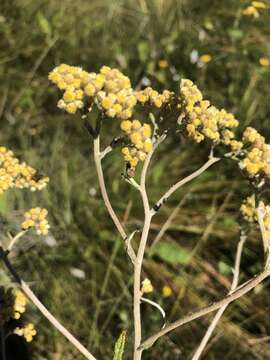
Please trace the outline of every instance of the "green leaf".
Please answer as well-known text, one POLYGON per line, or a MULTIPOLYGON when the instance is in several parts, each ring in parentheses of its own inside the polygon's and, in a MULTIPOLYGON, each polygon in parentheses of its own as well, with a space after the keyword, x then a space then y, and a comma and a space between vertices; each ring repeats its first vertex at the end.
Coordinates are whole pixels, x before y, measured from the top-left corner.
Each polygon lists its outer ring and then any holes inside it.
POLYGON ((241 39, 242 38, 244 34, 243 34, 242 30, 233 28, 232 28, 228 30, 228 33, 231 38, 237 40, 237 39, 241 39))
POLYGON ((37 21, 40 28, 43 33, 49 36, 51 36, 51 27, 48 21, 45 17, 40 11, 37 15, 37 21))
POLYGON ((148 43, 144 41, 140 41, 137 47, 139 56, 139 58, 143 63, 147 61, 149 59, 150 55, 150 49, 148 43))
POLYGON ((118 339, 115 344, 114 353, 114 355, 113 360, 122 360, 124 351, 125 344, 126 338, 126 331, 123 331, 120 335, 118 339))
POLYGON ((157 244, 155 248, 153 249, 152 254, 154 254, 158 256, 163 260, 168 263, 173 264, 185 264, 189 263, 191 256, 191 255, 188 251, 176 244, 162 243, 162 242, 158 244, 157 244))
POLYGON ((227 276, 225 275, 230 275, 232 272, 231 267, 227 264, 222 261, 219 261, 218 265, 219 271, 221 274, 227 276))

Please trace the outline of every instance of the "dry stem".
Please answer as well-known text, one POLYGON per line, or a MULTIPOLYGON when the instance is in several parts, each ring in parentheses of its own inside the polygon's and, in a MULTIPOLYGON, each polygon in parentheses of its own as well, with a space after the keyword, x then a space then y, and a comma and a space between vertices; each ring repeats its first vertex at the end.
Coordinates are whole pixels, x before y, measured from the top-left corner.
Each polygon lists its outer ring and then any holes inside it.
POLYGON ((103 156, 104 158, 104 153, 100 153, 100 139, 98 135, 94 140, 94 160, 95 162, 98 179, 101 192, 105 205, 114 223, 122 238, 124 239, 127 237, 126 233, 115 212, 111 204, 108 196, 104 179, 103 168, 102 170, 101 160, 103 156))
MULTIPOLYGON (((227 304, 220 308, 213 319, 204 336, 200 344, 192 358, 192 360, 199 360, 209 340, 219 321, 229 304, 227 304)), ((240 237, 240 240, 237 247, 236 257, 235 262, 233 274, 233 279, 231 287, 229 294, 231 294, 236 288, 238 284, 239 278, 240 267, 241 259, 242 252, 246 237, 243 233, 240 237)))
POLYGON ((259 284, 266 278, 270 276, 270 268, 268 267, 262 272, 243 285, 236 289, 233 293, 228 295, 224 298, 218 301, 213 303, 208 306, 191 313, 168 325, 164 328, 148 338, 141 344, 140 349, 143 350, 149 348, 161 337, 179 327, 194 320, 210 313, 221 308, 222 307, 241 297, 254 288, 259 284))

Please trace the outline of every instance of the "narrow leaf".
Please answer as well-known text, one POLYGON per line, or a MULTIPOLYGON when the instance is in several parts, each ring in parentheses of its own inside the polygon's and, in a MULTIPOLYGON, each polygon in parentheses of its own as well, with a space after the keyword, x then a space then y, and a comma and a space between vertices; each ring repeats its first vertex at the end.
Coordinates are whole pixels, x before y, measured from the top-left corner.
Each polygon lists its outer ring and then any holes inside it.
POLYGON ((114 355, 113 360, 122 360, 124 351, 125 344, 126 338, 126 331, 123 331, 120 335, 118 339, 115 344, 114 353, 114 355))

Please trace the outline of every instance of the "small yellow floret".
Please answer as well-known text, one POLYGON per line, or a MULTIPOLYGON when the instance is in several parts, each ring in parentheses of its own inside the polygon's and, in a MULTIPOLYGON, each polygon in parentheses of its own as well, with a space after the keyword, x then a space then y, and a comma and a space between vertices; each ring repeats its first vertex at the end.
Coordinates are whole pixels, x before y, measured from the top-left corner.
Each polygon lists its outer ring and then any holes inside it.
POLYGON ((164 286, 162 290, 162 293, 164 297, 170 297, 172 293, 172 289, 168 286, 164 286))
POLYGON ((121 122, 120 126, 122 130, 127 132, 128 131, 131 129, 132 123, 132 122, 128 120, 125 120, 121 122))
POLYGON ((268 67, 270 63, 268 58, 264 57, 261 57, 259 60, 260 65, 264 67, 268 67))
POLYGON ((212 56, 209 54, 204 54, 200 56, 199 60, 204 63, 208 63, 212 60, 212 56))

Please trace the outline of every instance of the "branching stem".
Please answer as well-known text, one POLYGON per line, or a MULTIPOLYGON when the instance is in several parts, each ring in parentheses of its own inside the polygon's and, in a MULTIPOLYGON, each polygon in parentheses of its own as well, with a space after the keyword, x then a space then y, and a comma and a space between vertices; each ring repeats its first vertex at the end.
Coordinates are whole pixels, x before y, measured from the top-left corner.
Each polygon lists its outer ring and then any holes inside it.
POLYGON ((218 301, 213 303, 208 306, 191 313, 168 325, 164 328, 148 338, 141 344, 140 349, 143 350, 151 347, 159 338, 181 326, 201 317, 206 315, 216 310, 217 310, 226 305, 226 306, 237 299, 241 297, 253 289, 265 279, 270 276, 270 268, 268 267, 262 272, 253 278, 244 285, 238 288, 233 292, 222 299, 218 301))
POLYGON ((194 172, 188 176, 183 179, 182 179, 173 185, 158 201, 152 210, 156 212, 167 200, 172 194, 184 185, 200 175, 205 171, 212 165, 220 160, 220 158, 212 157, 210 156, 208 160, 204 165, 194 172))
MULTIPOLYGON (((206 332, 199 346, 195 352, 192 358, 192 360, 199 360, 209 340, 219 321, 229 304, 226 304, 218 310, 206 332)), ((241 234, 239 242, 237 248, 234 268, 233 273, 233 278, 230 291, 229 294, 231 294, 237 287, 239 279, 240 266, 243 247, 246 240, 246 236, 245 234, 241 234)))

